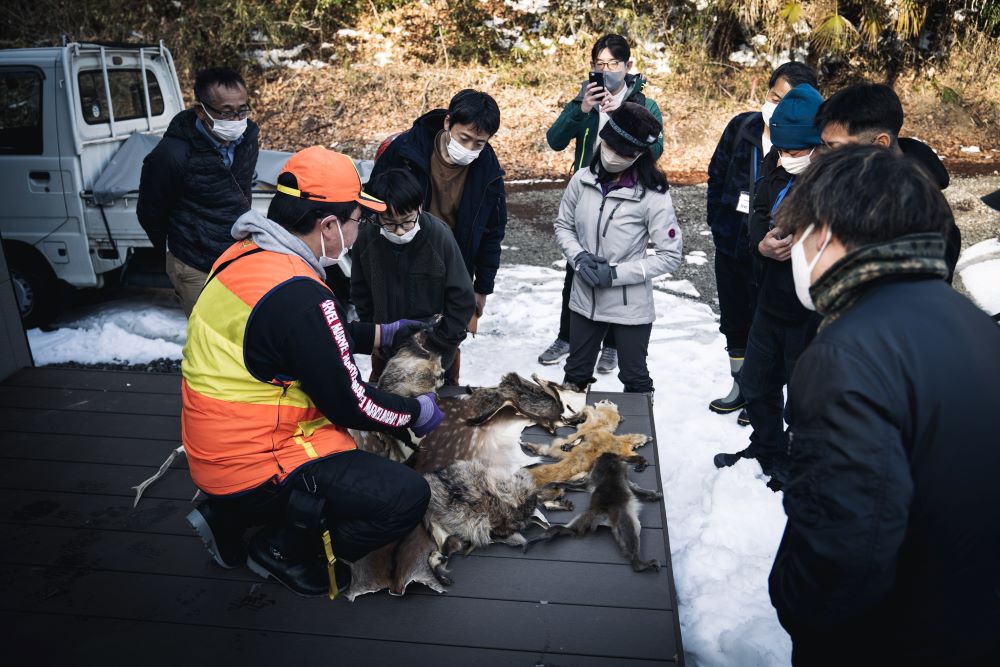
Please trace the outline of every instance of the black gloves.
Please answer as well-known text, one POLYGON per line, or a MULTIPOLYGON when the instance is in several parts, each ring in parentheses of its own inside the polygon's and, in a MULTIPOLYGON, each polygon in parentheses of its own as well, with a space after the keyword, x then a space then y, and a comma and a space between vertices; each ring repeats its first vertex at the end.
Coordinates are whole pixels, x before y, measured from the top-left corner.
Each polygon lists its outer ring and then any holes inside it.
POLYGON ((575 256, 576 271, 586 285, 595 288, 603 288, 610 287, 613 280, 617 277, 615 268, 609 265, 606 258, 596 256, 589 252, 584 251, 575 256))

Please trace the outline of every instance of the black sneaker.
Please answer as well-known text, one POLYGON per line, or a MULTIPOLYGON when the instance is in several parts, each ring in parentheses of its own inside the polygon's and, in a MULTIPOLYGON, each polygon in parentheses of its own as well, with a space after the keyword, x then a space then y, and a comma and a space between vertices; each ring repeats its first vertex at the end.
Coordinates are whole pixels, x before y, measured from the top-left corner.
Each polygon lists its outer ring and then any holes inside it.
POLYGON ((246 559, 247 553, 242 538, 243 528, 238 525, 227 525, 220 512, 213 510, 209 501, 202 503, 187 515, 186 519, 201 539, 215 562, 223 568, 230 569, 242 566, 246 559))
POLYGON ((273 578, 298 595, 305 597, 321 597, 329 594, 330 586, 325 559, 319 558, 315 552, 304 552, 300 555, 294 552, 302 552, 302 549, 288 549, 273 531, 264 529, 251 540, 246 564, 253 571, 265 579, 273 578))
POLYGON ((740 412, 737 418, 737 423, 741 426, 750 426, 750 421, 746 410, 744 407, 740 412))
POLYGON ((601 374, 607 374, 612 372, 618 367, 618 357, 616 348, 606 347, 601 352, 596 368, 597 372, 601 374))
POLYGON ((539 363, 545 365, 553 365, 568 357, 570 350, 569 342, 558 338, 537 358, 539 363))

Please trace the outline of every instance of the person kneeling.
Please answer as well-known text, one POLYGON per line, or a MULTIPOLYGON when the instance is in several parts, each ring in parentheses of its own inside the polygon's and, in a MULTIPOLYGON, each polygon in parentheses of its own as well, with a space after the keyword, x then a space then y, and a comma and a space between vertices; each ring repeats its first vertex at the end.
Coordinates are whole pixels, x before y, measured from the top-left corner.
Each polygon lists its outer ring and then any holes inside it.
MULTIPOLYGON (((440 315, 427 337, 427 346, 442 355, 442 367, 450 372, 458 346, 465 339, 467 326, 476 309, 475 292, 456 240, 447 225, 429 212, 422 210, 423 194, 419 181, 408 170, 397 168, 383 172, 368 185, 368 193, 386 202, 387 210, 379 214, 375 224, 362 227, 352 251, 354 264, 351 281, 351 297, 361 321, 381 323, 407 318, 426 321, 440 315)), ((379 351, 372 354, 372 373, 368 381, 376 382, 385 366, 386 356, 379 351)))
POLYGON ((233 568, 245 562, 256 572, 276 579, 299 595, 333 595, 350 573, 346 570, 334 582, 335 559, 351 561, 406 534, 421 520, 429 501, 429 487, 421 476, 405 466, 357 449, 348 429, 390 431, 410 427, 418 437, 434 429, 443 418, 433 393, 409 398, 386 393, 361 381, 352 355, 386 348, 424 325, 405 320, 379 325, 346 322, 344 309, 324 282, 326 267, 335 266, 357 236, 362 211, 382 212, 386 204, 362 193, 359 174, 348 156, 313 146, 293 155, 284 167, 266 218, 251 210, 238 218, 231 231, 237 241, 217 260, 190 317, 182 367, 182 437, 193 481, 209 498, 187 516, 218 564, 233 568), (251 540, 247 556, 242 540, 244 532, 253 525, 265 525, 251 540))

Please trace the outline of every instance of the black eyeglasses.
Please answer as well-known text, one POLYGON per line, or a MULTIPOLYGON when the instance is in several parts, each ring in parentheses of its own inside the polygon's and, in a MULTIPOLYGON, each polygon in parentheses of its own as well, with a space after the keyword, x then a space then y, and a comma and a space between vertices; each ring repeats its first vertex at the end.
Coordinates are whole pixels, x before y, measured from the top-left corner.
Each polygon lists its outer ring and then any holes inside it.
POLYGON ((419 218, 419 213, 411 220, 398 223, 384 222, 377 223, 385 230, 391 232, 395 232, 400 229, 401 229, 405 232, 412 230, 419 218))
POLYGON ((202 101, 199 101, 204 110, 215 118, 230 121, 247 119, 251 112, 251 107, 247 105, 241 107, 235 111, 226 111, 217 109, 202 101))

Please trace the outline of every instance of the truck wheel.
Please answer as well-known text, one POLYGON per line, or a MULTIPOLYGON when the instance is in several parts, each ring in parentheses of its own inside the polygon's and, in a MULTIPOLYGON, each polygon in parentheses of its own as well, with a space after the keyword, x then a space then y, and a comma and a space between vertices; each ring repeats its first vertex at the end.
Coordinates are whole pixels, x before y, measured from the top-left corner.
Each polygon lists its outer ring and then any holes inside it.
POLYGON ((56 313, 58 297, 58 283, 51 270, 42 259, 14 248, 4 248, 8 262, 10 275, 23 326, 28 329, 44 326, 50 322, 56 313))

